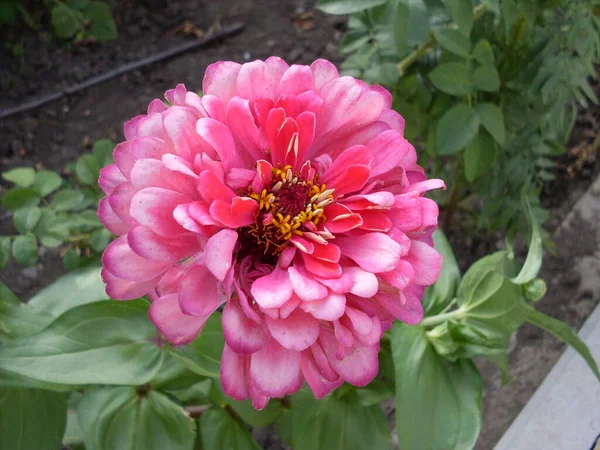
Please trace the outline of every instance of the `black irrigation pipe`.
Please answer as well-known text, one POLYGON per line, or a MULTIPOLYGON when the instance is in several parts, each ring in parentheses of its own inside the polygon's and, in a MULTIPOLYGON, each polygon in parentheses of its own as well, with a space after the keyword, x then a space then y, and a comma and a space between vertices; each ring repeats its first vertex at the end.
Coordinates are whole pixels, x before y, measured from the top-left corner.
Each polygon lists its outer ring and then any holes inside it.
POLYGON ((94 76, 80 83, 67 87, 63 90, 46 95, 39 98, 15 107, 0 110, 0 120, 4 118, 31 110, 57 100, 65 96, 73 94, 88 88, 102 83, 124 74, 177 56, 185 52, 199 48, 218 40, 234 35, 241 31, 245 26, 241 23, 235 23, 213 34, 202 40, 195 40, 142 59, 125 64, 114 70, 94 76))

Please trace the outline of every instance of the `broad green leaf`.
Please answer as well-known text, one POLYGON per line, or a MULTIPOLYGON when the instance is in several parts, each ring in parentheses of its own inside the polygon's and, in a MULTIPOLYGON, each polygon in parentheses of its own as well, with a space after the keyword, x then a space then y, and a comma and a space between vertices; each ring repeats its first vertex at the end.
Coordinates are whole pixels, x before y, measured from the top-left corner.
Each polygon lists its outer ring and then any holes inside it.
POLYGON ((474 364, 469 360, 462 359, 454 363, 450 363, 436 353, 421 327, 396 323, 392 330, 392 349, 396 372, 396 424, 400 449, 406 450, 461 450, 473 448, 481 427, 481 408, 482 380, 474 364))
POLYGON ((496 157, 496 144, 490 135, 481 128, 476 136, 467 146, 464 153, 464 173, 468 181, 473 182, 479 178, 488 171, 494 162, 496 157))
POLYGON ((86 34, 90 37, 96 39, 100 42, 104 42, 118 38, 117 37, 117 28, 108 4, 102 1, 91 1, 85 12, 86 17, 91 23, 89 29, 86 30, 86 34))
POLYGON ((4 387, 25 388, 32 389, 30 388, 49 390, 59 392, 68 392, 78 387, 66 384, 44 382, 6 370, 0 369, 0 386, 4 387))
POLYGON ((78 159, 75 166, 75 172, 77 177, 81 182, 85 184, 90 185, 96 184, 98 180, 99 172, 101 168, 98 162, 94 156, 90 154, 85 154, 78 159))
POLYGON ((62 440, 63 445, 69 448, 69 450, 78 450, 79 446, 83 446, 83 433, 79 425, 76 413, 75 411, 69 410, 67 414, 67 419, 66 428, 62 440))
POLYGON ((479 129, 480 121, 478 116, 473 109, 463 103, 459 103, 446 112, 439 121, 436 132, 437 150, 440 155, 449 155, 457 152, 467 146, 471 140, 475 137, 479 129))
POLYGON ((486 39, 482 39, 477 42, 474 48, 472 53, 472 57, 479 63, 483 65, 494 65, 495 61, 494 53, 490 43, 486 39))
POLYGON ((365 407, 356 402, 352 402, 337 398, 335 394, 331 394, 320 400, 316 400, 309 390, 303 389, 292 396, 292 449, 297 450, 379 450, 391 448, 391 434, 386 419, 378 405, 365 407))
POLYGON ((34 182, 36 176, 35 171, 32 167, 23 167, 19 168, 16 168, 8 171, 2 172, 2 176, 4 179, 13 183, 20 187, 27 188, 31 186, 34 182))
POLYGON ((58 189, 62 185, 63 181, 59 174, 55 172, 47 170, 42 170, 36 173, 35 178, 33 185, 33 189, 42 197, 46 196, 58 189))
POLYGON ((13 222, 15 227, 20 233, 25 234, 31 231, 36 227, 40 220, 42 216, 42 212, 40 208, 36 206, 27 207, 18 209, 14 214, 13 218, 13 222))
POLYGON ((378 405, 382 402, 394 396, 395 394, 393 387, 393 379, 389 382, 384 382, 379 379, 375 379, 366 386, 361 388, 354 388, 348 395, 351 397, 348 397, 349 401, 356 402, 361 405, 367 407, 378 405))
POLYGON ((581 355, 600 382, 600 371, 596 362, 588 347, 567 324, 557 319, 544 314, 531 308, 527 316, 527 322, 552 334, 570 346, 581 355))
POLYGON ((103 301, 77 307, 66 312, 48 327, 36 334, 18 339, 0 348, 0 368, 42 381, 67 384, 144 384, 152 379, 162 364, 163 351, 156 343, 157 332, 147 317, 147 303, 142 300, 125 302, 103 301))
POLYGON ((212 407, 201 415, 198 421, 199 433, 202 446, 203 449, 218 450, 260 450, 260 447, 253 438, 249 431, 237 421, 224 409, 216 407, 212 407))
POLYGON ((72 8, 61 2, 57 4, 52 8, 51 15, 51 21, 54 32, 58 37, 63 39, 72 38, 79 29, 83 27, 85 18, 81 12, 72 8))
POLYGON ((441 270, 438 278, 434 285, 430 286, 426 289, 423 302, 426 317, 440 313, 455 297, 458 286, 460 282, 461 275, 451 246, 441 229, 438 228, 433 234, 434 244, 435 249, 443 255, 443 261, 441 270))
POLYGON ((66 271, 71 271, 77 269, 80 265, 80 250, 77 248, 70 248, 63 257, 63 265, 66 271))
POLYGON ((471 78, 471 74, 465 64, 456 62, 450 62, 437 65, 430 73, 429 76, 434 85, 441 91, 450 95, 461 96, 469 94, 474 92, 474 84, 471 78))
POLYGON ((67 394, 37 389, 10 388, 0 387, 0 448, 8 450, 56 450, 61 448, 61 443, 66 424, 67 408, 67 394))
POLYGON ((13 211, 26 206, 34 206, 39 204, 40 198, 38 194, 35 190, 28 188, 14 188, 7 191, 2 198, 2 206, 9 210, 13 211))
POLYGON ((240 417, 244 422, 254 427, 266 427, 275 421, 281 410, 281 401, 272 398, 265 408, 259 411, 253 408, 250 400, 240 401, 236 401, 227 397, 227 401, 229 405, 240 417))
POLYGON ((195 441, 196 431, 195 423, 181 406, 175 403, 162 393, 155 391, 151 391, 143 395, 138 394, 133 387, 105 387, 86 390, 77 408, 79 421, 87 450, 126 450, 130 449, 151 450, 191 450, 195 441))
POLYGON ((528 200, 526 196, 524 200, 526 207, 528 219, 532 227, 528 253, 524 264, 520 272, 513 280, 514 283, 519 284, 524 284, 533 280, 537 277, 543 261, 543 247, 540 226, 528 200))
POLYGON ((41 330, 53 320, 51 315, 40 311, 28 304, 23 304, 8 288, 4 283, 0 282, 0 341, 5 340, 10 340, 35 333, 41 330))
POLYGON ((448 28, 446 28, 438 31, 435 36, 439 44, 448 51, 464 58, 468 58, 471 50, 471 44, 470 40, 457 30, 448 28))
POLYGON ((86 304, 110 298, 105 294, 105 286, 100 274, 100 267, 93 266, 87 268, 72 272, 59 278, 52 284, 38 292, 35 296, 31 298, 28 304, 51 314, 56 317, 75 307, 86 304))
POLYGON ((96 159, 100 167, 102 168, 112 163, 113 161, 112 154, 115 144, 111 140, 107 139, 101 139, 94 142, 92 154, 96 159))
POLYGON ((491 103, 481 103, 476 105, 475 109, 482 125, 501 146, 505 141, 505 126, 502 112, 499 107, 491 103))
POLYGON ((317 0, 317 8, 329 14, 349 14, 371 8, 385 4, 387 0, 317 0))
POLYGON ((483 91, 490 92, 497 92, 500 87, 500 78, 497 69, 492 65, 482 65, 475 70, 473 76, 473 81, 476 89, 483 91))
POLYGON ((57 211, 66 211, 78 209, 81 207, 84 200, 84 194, 80 191, 75 190, 71 189, 64 189, 56 193, 52 200, 52 207, 57 211))
POLYGON ((191 370, 201 375, 215 378, 219 377, 220 371, 220 362, 224 344, 220 313, 213 313, 198 337, 189 345, 169 349, 171 356, 182 363, 191 370))
POLYGON ((0 270, 4 270, 5 267, 10 259, 12 243, 10 236, 0 236, 0 270))
POLYGON ((38 259, 38 245, 35 236, 29 233, 25 235, 20 235, 15 238, 12 247, 12 255, 18 263, 24 266, 32 266, 36 264, 38 259))
POLYGON ((473 23, 473 5, 471 0, 442 0, 461 33, 468 37, 470 33, 473 23))
POLYGON ((97 230, 92 233, 90 242, 92 249, 99 253, 103 251, 107 247, 111 240, 112 236, 110 232, 107 229, 103 228, 97 230))
POLYGON ((500 288, 503 282, 503 268, 505 260, 507 256, 506 252, 501 251, 485 256, 474 263, 465 274, 460 284, 457 294, 459 304, 471 305, 484 300, 500 288), (487 297, 481 298, 482 293, 488 293, 487 297))

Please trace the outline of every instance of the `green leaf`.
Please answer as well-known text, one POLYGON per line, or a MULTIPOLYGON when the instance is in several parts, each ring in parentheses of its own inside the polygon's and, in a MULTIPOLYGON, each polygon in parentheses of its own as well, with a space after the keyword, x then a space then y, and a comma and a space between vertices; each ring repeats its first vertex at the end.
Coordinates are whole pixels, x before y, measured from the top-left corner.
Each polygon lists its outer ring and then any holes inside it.
POLYGON ((28 304, 51 314, 56 317, 60 316, 67 311, 78 306, 110 298, 105 294, 105 286, 100 274, 100 268, 96 266, 92 266, 84 269, 77 270, 58 278, 55 282, 40 291, 33 297, 29 300, 28 304))
POLYGON ((468 58, 471 50, 471 44, 470 40, 457 30, 446 28, 438 31, 435 36, 439 44, 445 49, 455 54, 464 58, 468 58))
POLYGON ((496 157, 496 144, 489 134, 485 131, 480 129, 476 136, 467 146, 464 153, 464 170, 465 176, 469 182, 473 182, 487 172, 494 162, 496 157))
POLYGON ((75 411, 70 410, 67 414, 67 422, 66 427, 62 441, 63 445, 67 447, 70 450, 78 450, 83 444, 83 435, 80 427, 78 421, 75 411))
POLYGON ((392 349, 396 372, 396 424, 400 449, 406 450, 461 450, 473 448, 481 427, 481 410, 482 380, 474 364, 469 360, 462 359, 453 364, 438 355, 428 341, 422 328, 397 322, 392 329, 392 349))
POLYGON ((473 75, 473 79, 474 83, 476 89, 483 91, 490 92, 497 92, 500 87, 500 78, 497 69, 492 65, 482 65, 475 70, 473 75))
POLYGON ((33 185, 33 189, 42 197, 46 196, 58 189, 62 185, 63 181, 59 174, 55 172, 47 170, 43 170, 36 173, 33 185))
POLYGON ((473 109, 462 103, 460 103, 454 106, 443 115, 438 124, 436 136, 437 144, 437 150, 440 155, 449 155, 457 152, 467 146, 471 140, 475 137, 479 129, 480 121, 478 116, 473 109))
POLYGON ((468 37, 470 33, 473 23, 473 6, 471 0, 442 0, 461 33, 468 37))
POLYGON ((23 207, 39 205, 40 198, 37 192, 31 189, 27 188, 15 188, 7 191, 2 198, 2 205, 7 209, 13 211, 23 207))
POLYGON ((81 191, 77 191, 72 189, 64 189, 56 193, 52 200, 52 207, 57 211, 65 211, 74 210, 80 208, 84 200, 84 195, 81 191))
POLYGON ((467 95, 474 92, 474 85, 469 71, 465 64, 456 62, 450 62, 437 65, 430 73, 429 76, 436 88, 449 95, 460 96, 467 95))
POLYGON ((12 252, 13 256, 18 263, 24 266, 32 266, 36 264, 38 260, 38 249, 37 240, 33 234, 29 233, 29 234, 17 236, 14 240, 12 248, 12 252))
POLYGON ((519 284, 524 284, 533 280, 537 277, 543 261, 543 247, 540 226, 528 200, 526 196, 524 200, 526 207, 528 219, 532 227, 528 253, 524 264, 520 272, 513 280, 514 283, 519 284))
POLYGON ((86 30, 86 34, 90 37, 96 39, 101 42, 117 39, 117 29, 109 5, 102 1, 91 1, 85 12, 86 17, 91 23, 90 27, 86 30))
POLYGON ((297 450, 382 450, 391 448, 391 434, 386 419, 378 405, 365 407, 356 402, 351 402, 337 398, 335 394, 331 394, 320 400, 316 400, 309 390, 303 389, 292 396, 292 449, 297 450))
POLYGON ((0 236, 0 270, 4 270, 5 267, 10 259, 12 242, 10 236, 0 236))
POLYGON ((215 378, 219 377, 220 371, 220 362, 224 344, 220 313, 214 313, 208 320, 205 326, 198 337, 190 345, 169 349, 171 356, 182 363, 192 371, 201 375, 215 378))
POLYGON ((66 271, 71 271, 77 269, 80 265, 80 253, 79 249, 75 248, 70 248, 63 257, 63 265, 66 271))
POLYGON ((581 355, 600 382, 600 371, 597 364, 588 347, 566 323, 542 313, 531 308, 527 316, 527 322, 552 334, 570 346, 581 355))
POLYGON ((0 282, 0 340, 10 340, 35 333, 41 330, 54 319, 51 315, 40 311, 28 304, 24 304, 9 290, 7 286, 0 282))
POLYGON ((66 423, 67 407, 67 394, 59 393, 38 389, 6 388, 0 387, 0 435, 2 439, 0 447, 7 450, 56 450, 60 448, 66 423))
POLYGON ((387 0, 317 0, 317 8, 329 14, 348 14, 353 13, 378 6, 385 4, 387 0))
POLYGON ((98 162, 94 156, 90 154, 85 154, 78 159, 75 166, 75 172, 78 179, 83 183, 89 185, 93 185, 97 183, 100 169, 101 168, 98 162))
POLYGON ((42 213, 40 208, 36 206, 27 207, 18 209, 14 214, 13 218, 13 222, 15 227, 20 233, 25 234, 33 230, 37 225, 42 217, 42 213))
POLYGON ((101 168, 105 167, 113 162, 112 154, 115 144, 111 140, 107 139, 102 139, 95 141, 93 147, 93 151, 92 153, 98 164, 101 168))
POLYGON ((103 251, 107 246, 110 242, 112 237, 111 233, 107 229, 102 228, 102 229, 97 230, 92 233, 90 243, 93 250, 99 253, 103 251))
POLYGON ((211 407, 200 416, 199 423, 199 433, 202 445, 201 448, 208 450, 260 450, 260 446, 256 442, 246 428, 237 421, 224 409, 215 407, 211 407))
POLYGON ((474 48, 472 53, 472 57, 479 63, 483 65, 494 65, 495 61, 494 53, 490 43, 486 39, 482 39, 477 42, 474 48))
POLYGON ((34 182, 36 176, 35 171, 32 167, 22 167, 20 168, 16 168, 2 173, 2 177, 6 180, 15 184, 20 187, 26 188, 31 186, 34 182))
POLYGON ((382 402, 394 396, 395 394, 393 387, 393 379, 389 382, 384 382, 379 379, 375 379, 366 386, 361 388, 355 388, 351 391, 349 399, 353 402, 355 401, 362 406, 369 407, 374 405, 378 405, 382 402))
POLYGON ((505 126, 502 112, 499 107, 491 103, 481 103, 476 105, 476 111, 482 125, 501 146, 505 141, 505 126))
POLYGON ((0 348, 0 368, 42 381, 69 384, 144 384, 152 379, 162 364, 163 350, 156 345, 156 330, 147 318, 147 303, 142 300, 126 302, 103 301, 77 307, 66 312, 48 327, 39 333, 16 340, 0 348))
POLYGON ((244 422, 254 427, 266 427, 275 421, 281 410, 281 404, 277 399, 272 399, 265 408, 259 411, 253 408, 250 400, 246 400, 242 402, 227 398, 227 402, 231 407, 240 417, 244 422))
POLYGON ((430 286, 426 289, 423 301, 423 305, 426 317, 440 313, 454 298, 461 278, 460 270, 457 263, 451 246, 443 232, 439 228, 433 233, 434 245, 435 249, 443 256, 443 261, 441 270, 438 278, 434 285, 430 286))
POLYGON ((183 408, 172 401, 161 392, 151 391, 145 395, 138 394, 133 387, 111 387, 109 388, 94 388, 86 390, 77 408, 79 421, 87 450, 141 449, 146 450, 191 450, 195 440, 196 429, 194 420, 189 417, 183 408))
POLYGON ((59 38, 65 39, 72 38, 79 29, 83 27, 85 18, 81 12, 67 6, 67 4, 61 2, 52 8, 51 15, 51 21, 54 32, 59 38))

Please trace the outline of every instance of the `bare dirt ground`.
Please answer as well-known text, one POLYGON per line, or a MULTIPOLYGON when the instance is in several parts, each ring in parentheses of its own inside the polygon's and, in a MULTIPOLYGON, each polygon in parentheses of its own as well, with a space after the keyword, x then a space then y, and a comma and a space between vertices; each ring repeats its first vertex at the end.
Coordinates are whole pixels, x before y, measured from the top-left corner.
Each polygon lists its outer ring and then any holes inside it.
MULTIPOLYGON (((122 140, 122 124, 131 117, 144 111, 150 101, 181 81, 190 89, 200 89, 202 76, 206 67, 215 60, 233 60, 241 62, 276 55, 292 63, 309 63, 318 58, 327 58, 338 64, 342 59, 337 50, 345 24, 345 18, 325 15, 315 10, 313 0, 228 0, 212 1, 116 0, 110 1, 119 31, 119 40, 101 45, 92 44, 67 46, 56 43, 45 34, 22 28, 0 31, 3 42, 21 43, 24 56, 14 56, 11 46, 0 48, 0 109, 10 107, 82 81, 92 76, 176 45, 193 38, 180 33, 186 20, 204 32, 241 21, 245 26, 242 33, 205 48, 148 68, 130 73, 30 112, 0 120, 0 164, 2 169, 31 164, 61 170, 97 139, 108 137, 116 141, 122 140)), ((477 450, 490 450, 532 394, 562 352, 563 346, 548 335, 527 326, 519 331, 511 362, 513 373, 519 378, 509 386, 501 388, 498 374, 488 363, 479 364, 486 382, 483 430, 477 446, 477 450)), ((597 247, 592 230, 578 229, 577 233, 557 239, 557 256, 546 258, 542 274, 551 288, 539 308, 578 329, 599 300, 580 284, 578 274, 572 270, 575 259, 594 253, 597 247)), ((596 175, 599 168, 595 152, 585 150, 592 142, 600 116, 598 108, 579 117, 569 154, 561 159, 556 181, 548 185, 544 192, 544 204, 551 209, 550 228, 556 228, 596 175)), ((46 251, 37 267, 24 269, 11 262, 0 278, 24 300, 63 273, 62 263, 56 251, 46 251)), ((465 266, 494 246, 495 239, 467 246, 460 253, 461 265, 465 266)), ((286 448, 270 429, 256 431, 263 448, 276 449, 286 448)), ((12 233, 9 214, 0 208, 0 234, 12 233)))

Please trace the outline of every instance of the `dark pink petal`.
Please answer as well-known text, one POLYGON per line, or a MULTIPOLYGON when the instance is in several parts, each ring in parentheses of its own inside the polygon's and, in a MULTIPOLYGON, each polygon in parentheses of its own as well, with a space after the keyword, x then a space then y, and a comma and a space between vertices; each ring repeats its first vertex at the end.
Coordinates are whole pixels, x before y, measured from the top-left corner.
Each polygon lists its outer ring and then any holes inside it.
POLYGON ((335 240, 337 244, 341 249, 343 254, 356 262, 361 267, 367 271, 373 273, 386 272, 394 269, 400 260, 401 250, 401 246, 390 237, 382 233, 368 233, 361 236, 351 237, 341 237, 335 240))
POLYGON ((124 124, 124 133, 125 139, 129 140, 134 139, 137 135, 137 126, 138 122, 146 115, 138 115, 128 121, 124 124))
POLYGON ((419 197, 415 197, 406 195, 396 195, 394 205, 388 212, 388 216, 392 221, 395 227, 399 230, 406 233, 420 228, 422 221, 422 211, 419 204, 419 197))
POLYGON ((237 228, 254 223, 259 206, 256 201, 248 197, 235 197, 231 202, 231 204, 221 200, 215 200, 211 205, 209 209, 210 214, 217 220, 227 227, 232 228, 237 228))
POLYGON ((303 92, 314 89, 314 77, 312 72, 308 66, 302 65, 293 65, 282 75, 277 91, 277 95, 287 94, 288 95, 297 95, 303 92))
POLYGON ((130 182, 125 182, 116 186, 111 194, 107 197, 111 208, 116 215, 124 222, 131 223, 135 223, 130 214, 132 199, 136 191, 130 182))
POLYGON ((228 103, 226 109, 226 116, 227 124, 233 136, 254 160, 264 157, 264 146, 263 139, 260 134, 259 130, 256 125, 250 107, 250 101, 237 97, 233 97, 228 103))
POLYGON ((337 278, 323 278, 315 275, 315 277, 318 281, 326 286, 334 292, 339 293, 348 293, 354 285, 354 279, 350 274, 344 273, 341 277, 337 278))
POLYGON ((392 228, 393 224, 392 220, 388 217, 387 212, 372 210, 366 211, 361 211, 360 215, 362 222, 360 229, 370 231, 374 231, 387 232, 392 228))
POLYGON ((327 288, 317 281, 300 265, 289 267, 288 271, 290 280, 296 294, 304 301, 311 301, 324 298, 328 293, 327 288))
POLYGON ((192 217, 190 211, 191 206, 195 203, 200 203, 202 202, 194 202, 194 203, 184 204, 178 205, 173 212, 173 216, 175 221, 179 224, 186 230, 196 233, 199 235, 203 236, 207 235, 206 228, 204 225, 199 224, 197 220, 192 217))
POLYGON ((126 179, 116 165, 117 164, 110 164, 100 170, 99 178, 98 182, 101 188, 106 194, 110 194, 117 185, 127 181, 126 179))
POLYGON ((223 182, 216 174, 209 170, 205 170, 199 175, 198 184, 198 190, 206 202, 211 203, 216 200, 220 200, 229 202, 236 196, 234 191, 223 182))
POLYGON ((403 189, 402 193, 414 193, 421 194, 428 191, 433 189, 446 188, 444 181, 439 179, 430 179, 428 180, 419 182, 412 184, 404 189, 403 189))
POLYGON ((413 267, 409 262, 405 260, 401 260, 398 265, 395 269, 389 272, 379 274, 383 281, 384 281, 390 285, 395 287, 400 290, 403 290, 407 285, 413 281, 414 277, 414 271, 413 267))
POLYGON ((419 297, 415 296, 406 296, 399 291, 398 294, 394 296, 384 293, 378 294, 375 298, 379 305, 391 314, 395 318, 410 325, 418 324, 423 319, 423 308, 419 297))
POLYGON ((307 155, 313 142, 316 130, 316 116, 313 112, 305 111, 298 116, 296 120, 298 128, 298 150, 297 163, 303 163, 306 159, 307 155))
POLYGON ((344 314, 346 302, 346 298, 344 294, 330 293, 326 298, 309 302, 303 302, 300 306, 301 309, 310 314, 317 319, 331 321, 339 319, 344 314))
POLYGON ((344 177, 349 168, 353 166, 369 166, 372 159, 371 153, 367 147, 361 145, 357 145, 344 150, 334 161, 332 165, 324 172, 319 181, 330 187, 337 188, 336 184, 340 182, 344 177))
POLYGON ((344 267, 344 273, 352 276, 353 284, 350 290, 350 293, 365 298, 371 298, 379 290, 379 284, 377 278, 374 274, 364 270, 359 267, 344 267))
POLYGON ((116 215, 109 203, 109 196, 103 198, 99 201, 98 208, 98 216, 103 225, 112 233, 118 235, 122 235, 128 232, 131 226, 130 224, 123 221, 120 217, 116 215))
POLYGON ((226 184, 233 189, 246 189, 253 181, 256 175, 256 171, 254 170, 239 168, 233 168, 226 174, 225 179, 226 184))
POLYGON ((353 211, 376 209, 388 209, 393 206, 395 200, 393 194, 386 192, 378 192, 364 195, 356 195, 348 197, 342 200, 342 204, 353 211))
POLYGON ((325 224, 325 228, 334 234, 343 233, 356 228, 362 225, 363 221, 360 215, 351 211, 346 207, 338 203, 333 203, 325 208, 325 214, 327 217, 327 223, 325 224))
POLYGON ((188 269, 188 270, 182 278, 179 285, 179 300, 182 311, 186 314, 205 317, 211 314, 223 303, 227 300, 222 286, 204 265, 200 264, 196 264, 188 269))
POLYGON ((300 370, 300 353, 296 351, 286 349, 279 344, 276 339, 271 339, 262 349, 251 355, 250 372, 250 377, 256 388, 262 393, 270 397, 280 397, 286 394, 296 386, 300 370))
POLYGON ((117 277, 109 272, 104 268, 101 273, 102 279, 106 285, 106 292, 109 297, 116 300, 131 300, 139 298, 147 294, 154 289, 160 278, 160 277, 147 281, 137 282, 125 280, 117 277))
POLYGON ((133 168, 134 160, 131 154, 132 141, 126 141, 121 143, 116 146, 113 152, 113 157, 115 164, 119 169, 123 175, 127 178, 129 177, 131 169, 133 168))
POLYGON ((172 263, 168 261, 166 262, 157 262, 146 259, 136 254, 129 246, 127 242, 127 235, 118 238, 109 244, 102 257, 103 267, 108 271, 119 278, 131 281, 146 281, 151 280, 162 274, 172 263))
POLYGON ((317 340, 319 333, 319 321, 299 309, 295 309, 286 319, 274 319, 269 317, 265 317, 265 321, 272 336, 284 347, 291 350, 301 351, 311 346, 317 340))
POLYGON ((223 311, 222 319, 223 331, 225 340, 228 346, 237 353, 244 354, 251 354, 263 347, 269 338, 269 334, 264 323, 259 324, 247 317, 239 303, 233 299, 227 303, 223 311))
POLYGON ((301 253, 305 267, 310 272, 314 275, 320 276, 324 278, 339 278, 342 274, 342 270, 339 264, 326 261, 318 259, 309 254, 305 253, 301 253))
POLYGON ((367 145, 373 157, 371 168, 373 177, 386 173, 391 169, 398 166, 402 163, 407 165, 402 167, 406 169, 409 167, 408 161, 412 162, 416 161, 416 154, 413 146, 395 130, 388 130, 378 135, 367 145), (410 160, 406 159, 408 154, 411 154, 410 160))
POLYGON ((240 167, 244 165, 240 155, 236 148, 235 142, 228 127, 225 125, 213 119, 207 118, 201 118, 196 124, 196 131, 216 152, 226 171, 234 167, 240 167))
POLYGON ((248 398, 248 382, 246 372, 246 362, 247 356, 237 354, 225 343, 222 355, 220 373, 220 381, 224 393, 235 400, 242 401, 248 398))
POLYGON ((274 99, 278 81, 271 74, 265 62, 258 60, 243 64, 238 76, 237 81, 237 94, 242 97, 251 100, 265 98, 274 99))
POLYGON ((204 94, 214 95, 219 98, 222 102, 226 102, 235 95, 236 91, 237 79, 241 66, 240 64, 230 61, 221 61, 209 65, 206 70, 202 85, 202 90, 204 94))
POLYGON ((161 188, 157 188, 149 187, 141 190, 134 195, 131 201, 131 207, 130 211, 131 215, 139 224, 149 228, 159 235, 167 237, 173 237, 185 231, 173 217, 173 212, 178 205, 188 203, 192 200, 183 194, 173 191, 161 188))
MULTIPOLYGON (((248 385, 248 390, 253 408, 257 410, 261 410, 266 407, 270 399, 270 397, 262 394, 255 386, 251 381, 248 385)), ((249 373, 249 366, 250 362, 248 357, 247 359, 246 368, 247 373, 249 373)))
POLYGON ((127 241, 132 250, 139 255, 149 260, 161 263, 174 263, 200 251, 200 246, 196 237, 192 234, 182 235, 174 239, 169 239, 158 235, 154 233, 149 229, 141 226, 134 226, 129 232, 127 236, 127 241))
POLYGON ((269 274, 255 280, 252 285, 251 290, 252 295, 257 303, 263 308, 278 308, 282 306, 292 297, 293 291, 293 287, 287 270, 284 270, 276 266, 274 270, 269 274))
POLYGON ((378 320, 377 319, 373 319, 363 312, 357 309, 347 306, 346 309, 346 315, 350 321, 354 330, 359 334, 366 335, 370 333, 373 329, 373 322, 378 320))
POLYGON ((326 60, 322 59, 318 59, 311 64, 310 68, 314 75, 315 84, 315 88, 317 91, 321 90, 324 85, 337 78, 339 78, 339 74, 337 69, 334 64, 326 60))
POLYGON ((332 382, 325 378, 320 371, 312 355, 309 350, 307 350, 302 353, 300 365, 302 373, 309 387, 317 399, 321 399, 342 384, 343 381, 338 375, 336 381, 332 382))
POLYGON ((404 259, 411 263, 414 270, 414 282, 419 285, 426 286, 433 284, 438 278, 442 262, 442 256, 432 246, 420 241, 412 240, 408 255, 404 259))
POLYGON ((313 253, 311 254, 314 258, 325 261, 329 262, 336 263, 340 260, 341 252, 340 248, 335 244, 329 241, 326 245, 322 244, 315 243, 313 253))
POLYGON ((225 229, 212 236, 205 245, 204 250, 204 260, 206 266, 218 280, 223 281, 225 276, 232 266, 232 253, 238 237, 237 232, 227 229, 225 229))
POLYGON ((198 335, 204 326, 208 317, 199 317, 187 315, 182 312, 179 305, 177 294, 170 294, 159 298, 151 303, 149 310, 149 318, 168 341, 175 345, 183 345, 192 342, 198 335))

